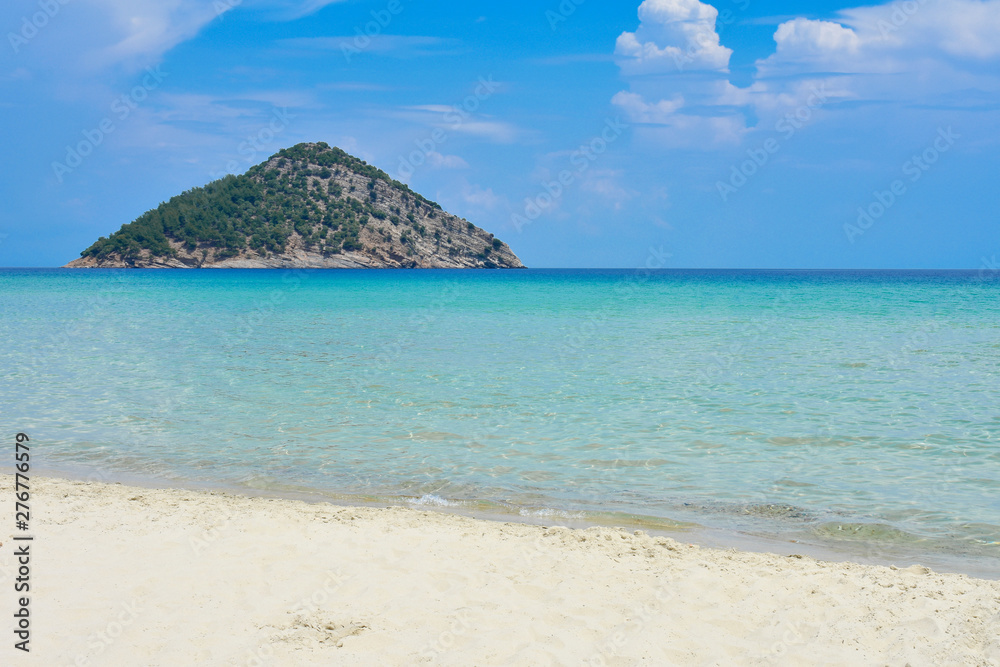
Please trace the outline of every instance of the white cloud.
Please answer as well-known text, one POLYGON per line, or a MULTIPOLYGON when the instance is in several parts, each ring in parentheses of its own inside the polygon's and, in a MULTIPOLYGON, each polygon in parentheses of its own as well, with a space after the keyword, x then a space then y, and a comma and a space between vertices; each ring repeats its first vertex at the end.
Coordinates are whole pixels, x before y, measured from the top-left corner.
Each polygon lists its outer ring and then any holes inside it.
POLYGON ((1000 56, 1000 41, 996 37, 1000 30, 1000 0, 912 0, 871 7, 862 7, 840 11, 842 22, 854 29, 870 49, 881 45, 887 49, 916 51, 931 53, 938 51, 955 57, 985 60, 1000 56))
POLYGON ((731 50, 721 45, 715 24, 718 13, 714 7, 698 0, 644 0, 638 10, 640 25, 635 32, 624 32, 618 37, 615 48, 616 59, 624 75, 674 74, 666 80, 640 78, 629 91, 622 91, 613 96, 612 103, 620 108, 630 123, 640 125, 639 133, 667 146, 712 146, 737 142, 743 129, 743 120, 730 112, 719 118, 691 108, 715 105, 727 82, 722 77, 727 72, 731 50), (686 75, 697 71, 697 82, 692 84, 686 75), (718 73, 705 79, 705 71, 718 73))
POLYGON ((394 89, 389 86, 367 82, 355 82, 345 81, 343 82, 334 82, 317 84, 316 88, 321 90, 345 91, 350 92, 362 92, 389 91, 394 89))
POLYGON ((638 9, 640 24, 635 33, 624 32, 617 38, 615 54, 624 73, 631 74, 693 70, 726 70, 732 50, 722 46, 715 27, 718 11, 710 5, 694 0, 645 0, 638 9))
POLYGON ((513 124, 503 121, 493 120, 491 116, 471 113, 459 107, 436 104, 406 106, 391 115, 404 120, 442 129, 446 132, 486 139, 495 143, 505 144, 514 142, 523 136, 524 132, 513 124))
POLYGON ((640 138, 640 142, 667 148, 713 149, 736 145, 742 140, 746 130, 745 122, 742 116, 735 115, 721 116, 676 114, 669 121, 662 124, 635 128, 636 134, 640 138))
POLYGON ((625 203, 638 196, 640 193, 623 185, 625 178, 623 170, 601 169, 593 169, 585 173, 581 178, 579 188, 582 193, 593 195, 611 204, 614 210, 621 210, 625 203))
POLYGON ((75 0, 63 8, 60 1, 60 12, 40 34, 38 41, 45 41, 45 48, 24 49, 33 59, 32 64, 75 76, 90 75, 112 68, 131 73, 159 62, 166 53, 178 45, 195 37, 208 25, 233 11, 278 10, 280 17, 288 20, 308 15, 337 0, 301 0, 297 2, 278 0, 75 0))
POLYGON ((464 182, 462 190, 462 198, 468 204, 477 208, 490 210, 494 209, 503 202, 502 198, 494 193, 492 188, 483 188, 477 184, 471 184, 464 182))
POLYGON ((435 168, 446 169, 457 169, 468 168, 468 164, 462 157, 455 155, 448 155, 442 154, 436 151, 431 151, 427 153, 427 164, 435 168))
POLYGON ((496 143, 513 143, 521 134, 517 127, 507 122, 488 120, 473 120, 469 119, 446 127, 461 134, 484 138, 496 143))
POLYGON ((638 128, 639 134, 650 138, 660 145, 678 148, 683 147, 703 148, 734 144, 741 140, 745 127, 743 117, 732 113, 724 116, 698 115, 691 113, 677 113, 685 104, 683 96, 677 95, 672 99, 649 103, 639 94, 620 90, 611 100, 622 111, 630 123, 647 126, 638 128))
POLYGON ((797 18, 779 25, 774 35, 776 46, 776 53, 779 57, 792 59, 818 56, 841 55, 854 56, 858 52, 861 42, 857 34, 851 29, 830 21, 797 18))
POLYGON ((33 70, 47 70, 68 81, 76 82, 108 73, 131 75, 145 67, 159 63, 167 52, 179 44, 195 37, 209 24, 238 5, 225 0, 215 3, 209 0, 75 0, 70 3, 52 3, 59 6, 59 11, 27 46, 21 49, 22 55, 33 70))
POLYGON ((454 112, 454 107, 446 105, 430 104, 425 105, 412 105, 405 107, 405 109, 424 112, 441 115, 449 114, 454 112))
POLYGON ((190 0, 84 0, 104 15, 105 24, 111 43, 100 46, 88 54, 87 62, 91 67, 99 68, 110 65, 122 65, 127 68, 138 69, 157 60, 166 52, 178 44, 195 36, 205 25, 232 8, 228 3, 194 2, 190 0))
POLYGON ((362 53, 421 55, 428 55, 441 52, 443 47, 453 47, 459 43, 455 40, 431 36, 379 34, 370 36, 355 35, 295 38, 283 40, 279 43, 289 47, 313 50, 330 50, 347 53, 353 56, 362 53))
POLYGON ((792 19, 782 22, 774 32, 775 53, 757 62, 757 75, 750 86, 738 88, 716 75, 690 74, 685 70, 727 70, 730 51, 721 46, 714 28, 715 10, 697 0, 646 0, 639 8, 641 23, 636 33, 623 33, 614 49, 623 74, 630 79, 630 90, 618 92, 612 99, 631 122, 640 124, 639 133, 669 146, 721 146, 738 141, 748 133, 744 117, 754 117, 758 127, 771 128, 787 114, 808 107, 814 121, 818 107, 841 101, 918 106, 932 103, 967 108, 973 105, 961 101, 970 97, 978 104, 984 91, 1000 91, 1000 70, 984 66, 1000 57, 1000 0, 917 0, 843 10, 836 20, 792 19), (672 63, 675 76, 664 78, 633 76, 669 70, 672 63))
MULTIPOLYGON (((314 14, 325 7, 329 5, 344 1, 345 0, 306 0, 287 10, 281 17, 283 20, 293 20, 314 14)), ((223 3, 227 0, 221 0, 223 3)), ((236 0, 228 0, 232 2, 236 0)))
POLYGON ((625 91, 621 91, 612 98, 612 103, 622 109, 632 122, 652 124, 668 124, 675 117, 674 113, 684 105, 684 98, 678 94, 671 100, 663 100, 653 103, 647 103, 640 94, 625 91))
POLYGON ((929 63, 939 63, 960 71, 970 64, 1000 57, 1000 40, 995 39, 1000 30, 1000 0, 940 0, 936 2, 912 0, 871 7, 842 10, 838 22, 798 18, 781 24, 775 33, 776 53, 758 63, 765 73, 796 68, 817 71, 823 66, 832 71, 851 73, 925 73, 929 63))

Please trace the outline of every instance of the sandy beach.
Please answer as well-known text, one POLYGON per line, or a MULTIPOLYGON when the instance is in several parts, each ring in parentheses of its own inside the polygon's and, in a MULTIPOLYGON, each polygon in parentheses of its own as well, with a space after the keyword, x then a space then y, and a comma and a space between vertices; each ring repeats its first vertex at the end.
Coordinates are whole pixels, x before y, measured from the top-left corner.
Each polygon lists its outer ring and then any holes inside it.
MULTIPOLYGON (((764 665, 771 664, 1000 665, 1000 583, 913 566, 905 569, 819 561, 804 557, 701 548, 661 537, 608 528, 573 529, 494 522, 404 508, 360 508, 185 490, 160 490, 55 479, 34 479, 32 500, 31 653, 16 651, 8 631, 2 664, 47 665, 501 665, 764 665)), ((12 532, 4 531, 0 557, 4 609, 9 620, 15 606, 12 532)))

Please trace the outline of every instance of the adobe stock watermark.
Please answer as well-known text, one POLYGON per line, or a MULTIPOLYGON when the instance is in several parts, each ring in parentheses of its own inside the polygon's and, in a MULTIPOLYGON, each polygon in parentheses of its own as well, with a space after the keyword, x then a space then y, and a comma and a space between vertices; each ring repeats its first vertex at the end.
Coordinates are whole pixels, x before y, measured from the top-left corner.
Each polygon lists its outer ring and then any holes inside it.
POLYGON ((875 23, 881 35, 883 40, 888 39, 889 35, 901 29, 919 10, 928 0, 904 0, 892 4, 893 10, 888 19, 880 19, 875 23))
POLYGON ((541 183, 541 189, 535 196, 526 198, 523 210, 512 214, 511 222, 519 233, 525 226, 533 222, 558 201, 569 187, 579 179, 590 167, 624 132, 629 126, 617 117, 605 121, 605 127, 588 142, 579 146, 570 156, 570 162, 574 168, 561 170, 555 180, 541 183))
MULTIPOLYGON (((843 228, 849 242, 853 244, 858 236, 862 235, 869 229, 909 190, 904 179, 895 179, 889 185, 887 190, 873 191, 873 200, 866 206, 858 207, 858 218, 854 224, 844 223, 843 228)), ((901 166, 903 176, 907 176, 910 183, 916 183, 940 158, 945 153, 949 151, 960 136, 950 126, 946 129, 938 127, 937 135, 930 145, 920 153, 914 155, 901 166)))
POLYGON ((448 630, 442 631, 435 640, 427 644, 421 649, 419 654, 422 659, 433 660, 438 656, 454 648, 456 639, 466 634, 473 627, 470 619, 468 610, 462 609, 453 617, 448 630))
POLYGON ((774 132, 779 133, 781 137, 770 137, 764 140, 760 146, 746 150, 748 158, 740 163, 731 165, 730 175, 727 181, 716 181, 716 188, 723 202, 740 189, 781 150, 782 141, 788 141, 812 119, 814 112, 824 105, 828 98, 824 83, 818 87, 814 87, 804 103, 791 112, 787 113, 775 123, 774 132))
MULTIPOLYGON (((911 326, 899 347, 898 353, 889 354, 886 361, 888 366, 895 370, 911 361, 910 357, 920 352, 925 352, 934 346, 940 347, 947 344, 947 339, 946 335, 949 331, 945 321, 941 319, 928 319, 911 326)), ((969 292, 970 288, 980 285, 984 282, 996 280, 1000 275, 1000 264, 995 253, 989 258, 982 256, 976 275, 971 281, 962 284, 961 297, 971 296, 969 292)))
POLYGON ((346 382, 355 392, 368 392, 372 385, 378 386, 376 376, 392 367, 402 355, 404 350, 411 345, 413 337, 423 335, 431 325, 436 322, 450 305, 457 301, 461 293, 457 282, 446 282, 435 299, 409 317, 407 327, 393 340, 382 343, 378 348, 378 353, 366 364, 364 369, 353 374, 346 382))
MULTIPOLYGON (((290 119, 296 118, 295 114, 290 113, 285 106, 280 109, 273 109, 270 120, 256 132, 246 137, 237 147, 237 152, 246 164, 253 164, 256 160, 259 153, 266 150, 266 146, 270 144, 288 127, 290 119)), ((226 164, 223 170, 209 172, 212 179, 218 179, 236 171, 240 165, 239 160, 231 159, 226 164)))
POLYGON ((785 310, 792 301, 787 294, 779 294, 769 303, 770 307, 763 316, 754 318, 731 328, 727 334, 727 343, 716 348, 703 365, 699 365, 697 373, 701 381, 709 385, 716 386, 737 369, 737 364, 747 352, 758 349, 760 341, 772 337, 788 325, 785 310))
POLYGON ((1000 264, 995 253, 991 258, 981 257, 981 263, 977 275, 977 281, 996 280, 1000 275, 1000 264))
POLYGON ((61 10, 71 0, 39 0, 38 4, 39 10, 28 16, 23 16, 20 28, 17 32, 8 32, 8 39, 14 53, 18 54, 21 48, 29 43, 61 10))
MULTIPOLYGON (((448 126, 451 131, 455 131, 477 111, 482 103, 491 97, 499 87, 498 83, 493 80, 493 74, 484 77, 480 76, 473 93, 467 96, 458 104, 453 105, 442 115, 442 119, 448 126)), ((413 175, 416 169, 426 163, 432 153, 437 152, 438 147, 448 141, 450 135, 443 127, 436 127, 428 137, 414 141, 416 149, 405 156, 400 154, 397 169, 397 178, 406 179, 413 175)))
MULTIPOLYGON (((611 318, 610 308, 607 306, 578 318, 573 330, 566 334, 558 350, 560 362, 565 363, 573 357, 593 344, 593 339, 606 325, 611 318)), ((648 254, 644 263, 636 268, 613 287, 615 306, 631 299, 640 292, 644 284, 652 278, 654 272, 667 267, 668 260, 673 257, 672 253, 665 251, 662 245, 654 248, 651 244, 648 248, 648 254)))
POLYGON ((83 139, 72 145, 67 145, 64 162, 52 161, 53 172, 59 183, 63 182, 65 175, 70 173, 82 164, 85 158, 91 154, 107 137, 117 129, 116 120, 123 123, 141 103, 148 98, 150 92, 156 89, 168 75, 157 66, 148 68, 139 85, 134 86, 129 92, 114 99, 110 105, 111 115, 105 117, 94 128, 82 130, 83 139))
POLYGON ((675 595, 672 586, 672 576, 666 572, 664 582, 653 591, 653 596, 644 603, 633 605, 624 622, 599 642, 590 656, 581 663, 589 667, 604 667, 611 662, 618 662, 624 659, 624 650, 635 637, 647 634, 650 630, 650 624, 664 613, 667 604, 675 595))
POLYGON ((235 346, 243 344, 252 336, 255 330, 270 319, 279 306, 309 278, 309 273, 301 269, 291 269, 283 272, 281 279, 281 287, 275 287, 266 294, 258 294, 251 310, 236 317, 235 331, 222 330, 219 343, 224 350, 231 351, 235 346))
POLYGON ((126 629, 133 625, 144 608, 139 606, 142 601, 140 597, 127 603, 120 603, 121 611, 116 613, 113 617, 101 630, 91 633, 87 638, 87 651, 77 655, 71 665, 75 666, 91 664, 91 658, 101 655, 113 645, 126 629))
POLYGON ((390 24, 395 16, 399 15, 404 9, 400 0, 389 0, 384 9, 371 11, 372 20, 363 25, 355 27, 355 35, 351 42, 340 42, 340 49, 348 65, 354 55, 359 55, 371 45, 373 39, 382 33, 390 24))
POLYGON ((242 4, 242 0, 215 0, 213 7, 218 18, 223 19, 225 13, 242 4))
POLYGON ((232 523, 235 515, 228 513, 207 528, 203 530, 196 536, 193 535, 188 538, 190 548, 195 556, 199 556, 213 544, 217 541, 222 534, 232 528, 232 523))
MULTIPOLYGON (((301 618, 311 613, 319 613, 324 609, 346 581, 352 578, 346 575, 339 568, 336 570, 326 570, 326 577, 324 583, 310 594, 299 599, 289 613, 301 618)), ((267 641, 251 649, 245 650, 241 656, 233 656, 224 664, 236 664, 248 667, 262 667, 275 661, 274 641, 272 637, 271 641, 267 641)))
POLYGON ((546 10, 545 17, 550 26, 551 30, 555 31, 560 23, 567 21, 569 17, 573 15, 579 6, 584 4, 587 0, 561 0, 556 10, 546 10))

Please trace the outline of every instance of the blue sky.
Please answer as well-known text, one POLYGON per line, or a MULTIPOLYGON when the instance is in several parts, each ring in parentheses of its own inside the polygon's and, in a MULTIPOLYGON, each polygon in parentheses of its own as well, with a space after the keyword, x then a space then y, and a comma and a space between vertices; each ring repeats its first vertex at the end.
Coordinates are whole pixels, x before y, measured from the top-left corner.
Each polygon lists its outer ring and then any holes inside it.
POLYGON ((76 257, 81 249, 173 195, 230 172, 240 173, 283 147, 303 141, 326 141, 359 156, 505 240, 529 266, 540 267, 713 267, 976 268, 1000 258, 1000 217, 996 200, 1000 159, 1000 0, 910 0, 884 4, 766 2, 762 0, 681 0, 470 3, 342 0, 15 0, 0 8, 0 110, 4 139, 0 225, 0 266, 58 266, 76 257))

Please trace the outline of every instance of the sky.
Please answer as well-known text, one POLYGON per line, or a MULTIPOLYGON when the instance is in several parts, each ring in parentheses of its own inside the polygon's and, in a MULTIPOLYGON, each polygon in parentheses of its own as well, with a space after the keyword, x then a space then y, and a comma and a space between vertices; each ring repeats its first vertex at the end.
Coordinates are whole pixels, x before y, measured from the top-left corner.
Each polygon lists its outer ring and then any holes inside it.
POLYGON ((4 158, 0 164, 0 266, 58 266, 76 258, 85 247, 178 193, 259 163, 280 149, 305 141, 325 141, 376 165, 417 191, 506 241, 528 267, 799 268, 996 268, 1000 252, 1000 38, 1000 0, 899 0, 886 4, 744 0, 550 1, 470 3, 387 0, 7 0, 0 9, 0 110, 4 158))

